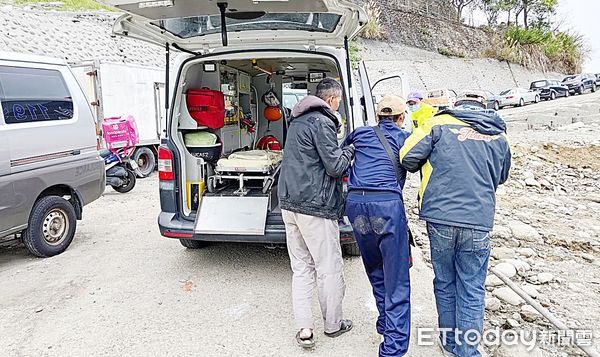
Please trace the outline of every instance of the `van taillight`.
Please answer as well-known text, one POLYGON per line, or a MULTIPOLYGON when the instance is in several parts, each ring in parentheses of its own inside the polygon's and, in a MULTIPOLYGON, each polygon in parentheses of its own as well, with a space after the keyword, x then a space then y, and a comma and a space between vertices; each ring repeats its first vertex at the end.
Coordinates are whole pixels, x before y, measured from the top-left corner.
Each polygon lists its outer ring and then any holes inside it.
POLYGON ((159 180, 174 180, 173 163, 173 154, 171 150, 164 146, 160 146, 158 152, 158 164, 159 180))

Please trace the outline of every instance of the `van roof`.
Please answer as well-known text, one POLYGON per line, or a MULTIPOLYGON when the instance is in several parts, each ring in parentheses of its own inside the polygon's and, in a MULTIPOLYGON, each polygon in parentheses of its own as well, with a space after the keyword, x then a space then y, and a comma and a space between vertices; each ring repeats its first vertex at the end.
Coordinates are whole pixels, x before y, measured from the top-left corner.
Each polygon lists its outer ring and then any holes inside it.
POLYGON ((63 65, 67 65, 66 61, 62 59, 58 58, 36 55, 26 54, 14 52, 8 52, 0 51, 0 60, 16 61, 21 62, 39 63, 48 64, 63 65))

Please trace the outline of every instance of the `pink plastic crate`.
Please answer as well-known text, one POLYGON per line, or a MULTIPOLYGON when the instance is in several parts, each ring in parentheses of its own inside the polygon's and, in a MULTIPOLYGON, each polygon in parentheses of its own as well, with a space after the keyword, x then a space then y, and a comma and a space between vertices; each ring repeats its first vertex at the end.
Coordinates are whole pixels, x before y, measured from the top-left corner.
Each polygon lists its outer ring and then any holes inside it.
POLYGON ((105 118, 102 124, 102 130, 103 136, 107 149, 112 151, 121 148, 129 148, 137 145, 139 138, 136 123, 134 117, 130 115, 128 116, 105 118))

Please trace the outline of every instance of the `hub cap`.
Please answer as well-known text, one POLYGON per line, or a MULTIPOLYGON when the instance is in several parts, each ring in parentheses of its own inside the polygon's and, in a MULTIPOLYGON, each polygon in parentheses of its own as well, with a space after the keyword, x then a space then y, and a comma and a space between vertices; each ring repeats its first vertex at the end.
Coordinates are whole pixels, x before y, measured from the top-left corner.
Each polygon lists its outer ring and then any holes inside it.
POLYGON ((46 242, 51 245, 57 245, 61 243, 65 238, 69 229, 69 223, 67 218, 67 214, 61 209, 56 208, 50 211, 47 215, 44 221, 42 229, 43 235, 46 242))

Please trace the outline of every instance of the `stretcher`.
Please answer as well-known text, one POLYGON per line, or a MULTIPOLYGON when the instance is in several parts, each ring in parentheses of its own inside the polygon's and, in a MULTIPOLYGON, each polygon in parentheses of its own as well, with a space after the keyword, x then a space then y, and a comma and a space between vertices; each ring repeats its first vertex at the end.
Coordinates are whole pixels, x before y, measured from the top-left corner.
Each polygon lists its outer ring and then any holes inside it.
POLYGON ((232 153, 228 158, 220 159, 215 168, 215 174, 209 177, 207 187, 208 191, 212 193, 217 192, 217 187, 221 186, 226 180, 234 180, 238 182, 238 189, 233 193, 244 197, 250 190, 245 187, 245 182, 252 180, 262 181, 262 190, 263 194, 268 193, 274 183, 279 172, 283 154, 279 151, 255 150, 250 151, 232 153))

